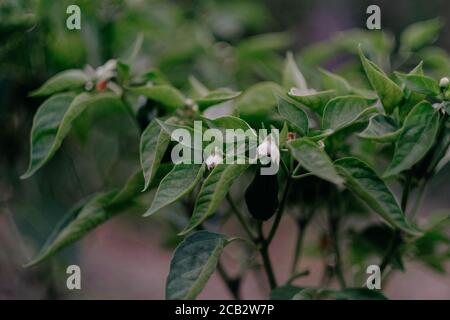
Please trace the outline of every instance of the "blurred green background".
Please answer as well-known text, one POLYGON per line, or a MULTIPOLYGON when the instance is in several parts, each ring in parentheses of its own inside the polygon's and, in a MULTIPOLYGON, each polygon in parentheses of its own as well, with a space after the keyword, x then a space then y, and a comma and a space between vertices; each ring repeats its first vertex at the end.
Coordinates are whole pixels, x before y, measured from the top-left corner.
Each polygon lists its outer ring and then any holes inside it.
MULTIPOLYGON (((26 170, 29 148, 29 134, 34 113, 43 100, 28 97, 29 93, 57 72, 70 68, 80 68, 87 64, 97 67, 109 59, 127 57, 141 44, 133 72, 158 68, 177 88, 187 89, 187 75, 193 75, 213 88, 223 86, 241 90, 253 83, 264 80, 278 81, 286 50, 304 53, 297 55, 305 72, 314 80, 313 67, 320 66, 337 70, 346 69, 346 57, 335 56, 319 43, 333 37, 337 42, 358 43, 357 33, 348 33, 347 37, 336 37, 336 32, 354 28, 365 28, 367 5, 379 4, 382 15, 382 28, 395 36, 410 23, 438 17, 446 23, 437 44, 441 49, 450 49, 450 3, 444 0, 414 1, 381 1, 267 0, 185 1, 102 0, 98 1, 2 0, 0 5, 0 298, 75 298, 80 297, 103 298, 161 298, 163 294, 163 279, 171 252, 163 249, 174 245, 166 229, 160 229, 149 220, 142 221, 139 216, 120 217, 82 241, 81 246, 66 250, 50 263, 28 270, 21 267, 37 250, 60 217, 79 200, 95 192, 121 186, 126 178, 139 167, 138 156, 139 128, 121 112, 104 114, 97 112, 86 116, 94 123, 87 137, 82 129, 71 134, 53 160, 29 180, 22 181, 18 178, 26 170), (91 282, 79 294, 64 290, 65 267, 68 261, 82 263, 91 282), (70 3, 81 7, 81 30, 68 30, 65 25, 67 16, 66 9, 70 3), (127 255, 120 256, 120 252, 130 251, 127 255)), ((440 288, 441 278, 429 278, 422 297, 450 297, 448 278, 440 288)), ((433 209, 449 206, 448 191, 439 190, 426 205, 433 209)), ((220 281, 214 280, 206 293, 211 297, 227 297, 220 281)), ((428 52, 430 63, 448 54, 440 50, 428 52)), ((450 63, 437 65, 439 76, 450 75, 450 63)), ((401 287, 394 295, 405 297, 410 289, 401 287)), ((256 285, 249 279, 248 292, 256 285)), ((249 293, 246 297, 260 297, 249 293)))

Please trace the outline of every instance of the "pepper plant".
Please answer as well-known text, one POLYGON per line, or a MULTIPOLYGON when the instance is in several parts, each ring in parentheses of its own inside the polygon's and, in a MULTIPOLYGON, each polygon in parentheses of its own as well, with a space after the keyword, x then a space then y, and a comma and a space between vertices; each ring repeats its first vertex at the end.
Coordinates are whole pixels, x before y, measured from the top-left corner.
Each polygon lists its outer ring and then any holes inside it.
POLYGON ((433 55, 429 46, 441 27, 440 21, 432 20, 412 25, 403 32, 396 52, 392 36, 382 32, 349 31, 330 40, 310 47, 296 55, 288 53, 278 76, 279 82, 263 81, 238 91, 227 88, 211 89, 193 76, 185 75, 191 89, 182 91, 174 87, 156 68, 144 73, 132 72, 132 61, 111 60, 101 67, 65 71, 51 78, 31 95, 48 97, 36 113, 31 131, 31 151, 29 168, 22 177, 29 178, 55 155, 66 137, 88 109, 110 107, 124 109, 140 129, 140 166, 121 189, 95 194, 79 203, 63 218, 29 266, 37 265, 80 239, 96 227, 119 214, 137 210, 145 217, 159 215, 166 217, 183 239, 175 249, 168 274, 165 294, 167 299, 195 299, 216 269, 234 298, 240 298, 240 285, 244 272, 265 272, 272 299, 300 299, 323 298, 348 299, 385 299, 381 290, 366 288, 365 271, 369 265, 378 264, 384 284, 394 269, 404 270, 404 259, 419 260, 440 271, 445 271, 443 264, 450 255, 449 240, 444 231, 450 221, 448 215, 430 215, 426 221, 418 221, 421 199, 430 180, 445 167, 450 140, 450 91, 448 78, 429 76, 424 70, 436 71, 432 62, 448 58, 442 53, 433 55), (177 143, 170 138, 175 129, 183 128, 192 132, 195 120, 202 121, 204 128, 224 129, 279 128, 279 141, 270 145, 265 155, 279 164, 280 170, 274 175, 260 174, 261 164, 222 164, 222 154, 214 154, 202 164, 172 163, 170 156, 177 143), (289 275, 277 277, 269 251, 282 219, 292 219, 299 230, 289 275), (310 271, 300 268, 306 230, 318 220, 323 224, 314 248, 324 260, 323 280, 314 287, 303 287, 292 284, 310 271), (349 78, 314 66, 343 51, 351 53, 353 57, 345 72, 349 78), (240 248, 240 273, 230 277, 221 262, 221 255, 231 243, 240 248), (238 220, 243 232, 224 234, 220 227, 231 218, 238 220), (226 115, 211 116, 216 106, 226 106, 226 115), (419 60, 422 54, 427 57, 425 64, 419 60))

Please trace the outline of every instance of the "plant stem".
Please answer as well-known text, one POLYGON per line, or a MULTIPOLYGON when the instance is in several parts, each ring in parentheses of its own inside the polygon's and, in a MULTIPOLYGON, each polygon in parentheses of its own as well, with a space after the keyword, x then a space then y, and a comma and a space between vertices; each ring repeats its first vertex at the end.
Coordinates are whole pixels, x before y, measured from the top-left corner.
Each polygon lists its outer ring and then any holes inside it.
POLYGON ((412 177, 412 173, 410 173, 407 178, 407 179, 405 183, 404 190, 402 195, 401 204, 401 208, 404 213, 405 214, 407 207, 407 203, 408 201, 411 188, 412 177))
POLYGON ((231 208, 235 214, 238 220, 244 229, 251 241, 254 241, 256 238, 251 230, 249 226, 246 222, 243 215, 242 214, 236 206, 234 202, 229 193, 227 193, 226 198, 231 208))
POLYGON ((400 236, 401 235, 399 230, 395 230, 392 237, 387 251, 383 258, 381 263, 380 266, 380 271, 382 275, 383 273, 395 254, 397 247, 397 242, 400 236))
POLYGON ((294 179, 300 179, 306 177, 314 175, 310 172, 309 172, 307 173, 306 173, 298 175, 292 175, 291 178, 294 179))
MULTIPOLYGON (((397 250, 397 244, 400 239, 401 235, 400 230, 396 229, 393 234, 387 250, 384 256, 380 265, 380 270, 382 274, 386 268, 389 264, 395 254, 397 250)), ((407 207, 408 202, 411 189, 411 184, 413 175, 410 171, 405 182, 404 189, 402 195, 401 204, 401 208, 404 214, 405 214, 407 207)))
POLYGON ((268 280, 271 290, 277 287, 277 282, 274 274, 272 265, 269 254, 268 249, 269 244, 267 239, 264 238, 264 236, 261 222, 259 222, 258 227, 259 240, 261 244, 261 246, 259 250, 263 261, 263 264, 268 280))
POLYGON ((415 218, 422 201, 425 193, 427 183, 425 182, 427 181, 423 181, 419 188, 413 208, 411 214, 411 219, 413 219, 415 218))
POLYGON ((285 188, 283 194, 281 202, 276 215, 275 220, 269 233, 269 235, 266 241, 268 247, 272 241, 276 232, 282 217, 284 210, 287 198, 291 184, 292 180, 289 175, 288 175, 285 188))
POLYGON ((339 220, 336 218, 332 217, 332 214, 330 214, 330 234, 332 241, 333 249, 335 256, 335 272, 341 288, 345 288, 346 287, 346 283, 342 268, 342 262, 340 249, 339 244, 338 230, 339 220))
POLYGON ((292 274, 286 283, 289 284, 290 284, 295 280, 301 277, 307 276, 311 273, 310 272, 309 270, 306 270, 292 274))
POLYGON ((263 260, 264 268, 265 268, 269 283, 271 289, 273 289, 277 287, 277 282, 274 274, 269 255, 267 246, 263 246, 260 251, 263 260))
POLYGON ((143 130, 139 128, 141 127, 139 126, 138 121, 136 115, 132 108, 125 98, 124 93, 123 91, 121 98, 120 98, 125 109, 125 110, 133 120, 133 121, 137 126, 140 130, 141 134, 143 130))
POLYGON ((302 251, 303 242, 305 231, 305 226, 301 224, 299 224, 295 249, 293 262, 291 268, 291 272, 293 275, 296 271, 299 264, 302 251))
POLYGON ((282 199, 276 215, 274 223, 273 223, 267 238, 264 237, 264 234, 261 221, 258 222, 258 237, 257 241, 261 245, 259 250, 263 261, 263 265, 266 272, 269 283, 271 289, 277 288, 277 282, 274 274, 273 269, 270 258, 268 249, 273 239, 278 227, 282 217, 286 202, 291 183, 292 180, 290 176, 290 172, 287 172, 287 177, 285 189, 284 188, 282 199))
POLYGON ((235 300, 239 300, 240 298, 239 290, 241 279, 240 277, 232 278, 228 275, 220 262, 219 262, 217 266, 217 269, 223 281, 229 290, 235 300))

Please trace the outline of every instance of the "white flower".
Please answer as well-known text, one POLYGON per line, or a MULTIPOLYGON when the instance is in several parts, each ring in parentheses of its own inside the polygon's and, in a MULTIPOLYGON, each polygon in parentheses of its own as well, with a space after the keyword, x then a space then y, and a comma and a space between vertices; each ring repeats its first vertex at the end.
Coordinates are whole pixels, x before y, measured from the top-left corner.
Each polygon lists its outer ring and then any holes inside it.
POLYGON ((445 77, 444 77, 440 79, 439 85, 441 88, 445 88, 448 87, 448 86, 450 82, 449 78, 445 77))
POLYGON ((185 104, 191 108, 194 112, 197 112, 199 109, 198 105, 190 98, 186 98, 188 99, 185 99, 185 104))
POLYGON ((446 113, 444 106, 444 103, 435 103, 431 106, 436 110, 441 111, 441 113, 445 115, 446 113))
POLYGON ((107 81, 114 77, 116 75, 116 71, 117 61, 113 59, 112 59, 110 60, 109 60, 103 65, 95 69, 92 66, 88 65, 85 66, 85 72, 92 81, 98 82, 103 81, 107 81))
POLYGON ((442 108, 442 104, 440 103, 435 103, 431 106, 436 110, 440 110, 442 108))
POLYGON ((257 148, 257 153, 259 158, 270 157, 271 161, 277 164, 279 164, 280 158, 280 154, 279 149, 275 141, 273 141, 273 137, 272 135, 268 135, 264 140, 257 148))
POLYGON ((206 167, 207 165, 208 170, 210 170, 217 166, 217 165, 222 163, 223 159, 221 154, 217 147, 216 147, 214 151, 209 155, 205 161, 206 167))
POLYGON ((94 88, 94 83, 91 81, 87 81, 85 84, 85 90, 90 91, 94 88))
POLYGON ((319 148, 323 149, 325 146, 324 141, 322 140, 320 140, 316 143, 318 143, 319 148))
POLYGON ((292 96, 303 96, 312 94, 316 93, 316 90, 312 89, 301 89, 293 87, 292 87, 289 92, 289 95, 292 96))
POLYGON ((117 61, 114 59, 110 59, 112 60, 109 60, 103 65, 99 67, 95 70, 96 78, 99 80, 109 80, 115 76, 116 75, 116 71, 117 61))

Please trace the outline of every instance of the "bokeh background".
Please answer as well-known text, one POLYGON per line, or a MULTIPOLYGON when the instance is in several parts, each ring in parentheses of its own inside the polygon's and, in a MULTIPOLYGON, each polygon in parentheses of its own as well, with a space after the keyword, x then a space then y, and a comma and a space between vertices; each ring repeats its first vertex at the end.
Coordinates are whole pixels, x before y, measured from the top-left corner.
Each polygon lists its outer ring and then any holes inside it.
MULTIPOLYGON (((137 42, 142 41, 135 70, 157 67, 179 88, 186 86, 186 75, 192 74, 212 87, 228 86, 239 90, 261 79, 276 79, 275 70, 281 66, 286 50, 299 52, 344 30, 365 27, 367 5, 379 4, 382 15, 382 28, 397 36, 403 28, 414 22, 439 17, 446 24, 437 43, 442 48, 450 50, 450 3, 445 0, 413 0, 383 1, 265 0, 187 1, 101 0, 97 1, 3 0, 0 4, 0 299, 41 299, 114 298, 159 299, 164 297, 164 284, 172 251, 177 242, 169 226, 157 217, 143 220, 138 214, 117 217, 90 233, 86 238, 40 266, 29 269, 21 268, 36 252, 60 217, 79 200, 95 192, 120 186, 138 166, 138 144, 139 130, 122 113, 95 116, 95 125, 85 137, 82 133, 70 135, 53 160, 29 180, 22 181, 19 177, 26 169, 29 151, 29 134, 34 113, 42 100, 28 97, 29 93, 57 72, 70 68, 79 68, 86 64, 98 66, 110 58, 130 55, 137 42), (82 270, 82 291, 68 291, 65 287, 65 267, 70 264, 79 264, 82 270), (82 29, 70 31, 65 27, 66 9, 69 4, 79 4, 82 16, 82 29), (261 55, 249 58, 243 53, 249 46, 260 47, 261 55), (265 37, 254 37, 270 33, 265 37)), ((444 272, 450 268, 447 263, 439 272, 419 263, 407 263, 407 273, 396 272, 384 291, 389 298, 406 299, 433 298, 450 300, 450 277, 444 272)), ((276 271, 280 278, 288 270, 296 231, 291 222, 285 219, 271 249, 276 271)), ((444 173, 430 186, 424 212, 450 207, 448 174, 444 173)), ((245 276, 242 294, 244 298, 265 298, 265 279, 255 272, 245 276)), ((301 263, 310 270, 310 275, 297 282, 302 285, 317 284, 322 273, 320 259, 312 254, 301 263)), ((199 298, 230 298, 220 278, 215 274, 199 298)), ((316 241, 314 228, 307 233, 306 248, 316 241)), ((225 258, 225 267, 232 271, 237 267, 225 258)), ((224 227, 235 233, 235 225, 231 223, 224 227)), ((449 71, 449 65, 442 67, 443 72, 449 71)))

